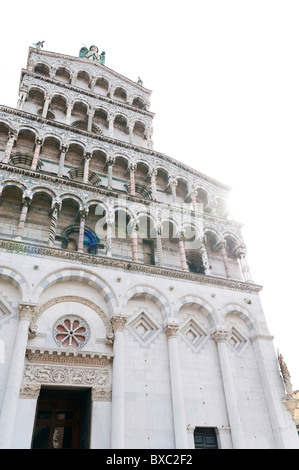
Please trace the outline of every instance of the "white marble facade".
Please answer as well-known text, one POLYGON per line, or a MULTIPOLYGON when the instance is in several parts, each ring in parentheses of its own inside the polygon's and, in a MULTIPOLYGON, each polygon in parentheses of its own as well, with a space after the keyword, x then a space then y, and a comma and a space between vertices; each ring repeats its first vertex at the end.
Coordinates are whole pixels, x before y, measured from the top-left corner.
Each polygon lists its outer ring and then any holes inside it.
POLYGON ((29 48, 27 68, 22 70, 17 110, 0 106, 0 186, 1 190, 0 223, 0 448, 31 449, 41 392, 51 390, 88 393, 87 446, 96 449, 193 449, 195 429, 213 429, 219 449, 298 448, 298 438, 292 415, 283 402, 287 396, 259 296, 260 288, 251 278, 240 224, 230 218, 225 203, 230 188, 153 150, 152 119, 149 102, 151 92, 97 62, 29 48))

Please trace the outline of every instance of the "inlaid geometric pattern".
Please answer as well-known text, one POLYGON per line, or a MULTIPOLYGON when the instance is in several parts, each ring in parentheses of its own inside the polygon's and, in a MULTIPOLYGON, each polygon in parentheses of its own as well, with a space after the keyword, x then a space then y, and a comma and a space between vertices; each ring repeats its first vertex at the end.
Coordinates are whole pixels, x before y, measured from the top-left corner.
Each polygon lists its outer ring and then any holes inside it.
POLYGON ((152 342, 159 332, 160 328, 158 324, 144 312, 141 312, 138 316, 134 318, 128 323, 128 327, 131 332, 141 345, 146 346, 152 342))
POLYGON ((247 344, 247 339, 236 327, 232 327, 229 331, 227 337, 227 342, 232 349, 239 354, 242 352, 247 344))
POLYGON ((180 329, 179 333, 182 338, 187 344, 190 347, 196 352, 202 347, 208 338, 208 334, 205 329, 201 326, 199 324, 194 318, 190 318, 192 319, 187 320, 184 324, 180 329))

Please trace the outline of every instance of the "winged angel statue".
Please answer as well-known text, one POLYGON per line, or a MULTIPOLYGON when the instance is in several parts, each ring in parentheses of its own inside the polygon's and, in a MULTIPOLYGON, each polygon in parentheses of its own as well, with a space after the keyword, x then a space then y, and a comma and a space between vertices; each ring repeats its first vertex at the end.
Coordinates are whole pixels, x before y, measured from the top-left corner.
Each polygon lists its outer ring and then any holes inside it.
POLYGON ((85 45, 80 49, 79 56, 80 57, 99 62, 103 65, 105 64, 105 51, 102 51, 101 55, 100 53, 99 55, 99 50, 97 46, 93 45, 88 49, 85 45))

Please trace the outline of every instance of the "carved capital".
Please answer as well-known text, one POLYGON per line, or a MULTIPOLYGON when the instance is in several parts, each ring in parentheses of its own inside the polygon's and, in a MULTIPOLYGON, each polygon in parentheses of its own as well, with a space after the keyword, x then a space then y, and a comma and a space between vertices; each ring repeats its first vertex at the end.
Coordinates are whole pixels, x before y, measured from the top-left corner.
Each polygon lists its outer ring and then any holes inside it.
POLYGON ((221 239, 219 242, 220 249, 221 248, 225 248, 227 243, 225 239, 221 239))
POLYGON ((227 338, 228 331, 226 329, 218 328, 211 331, 211 336, 215 341, 217 343, 225 342, 227 338))
POLYGON ((176 187, 178 185, 178 181, 174 178, 171 178, 169 181, 169 185, 173 187, 176 187))
POLYGON ((129 168, 130 172, 134 172, 135 173, 137 168, 137 164, 133 162, 132 161, 129 165, 129 168))
POLYGON ((30 323, 34 319, 36 311, 36 304, 22 302, 19 302, 19 317, 20 321, 24 320, 28 320, 30 323))
POLYGON ((172 337, 176 337, 179 327, 177 324, 167 324, 164 328, 165 333, 168 339, 172 337))
POLYGON ((241 257, 239 258, 244 257, 245 257, 247 253, 246 246, 245 244, 242 244, 238 247, 237 248, 235 252, 236 256, 241 257))
POLYGON ((124 316, 118 315, 111 317, 111 321, 112 327, 114 332, 119 331, 124 331, 124 328, 127 321, 127 318, 124 316))

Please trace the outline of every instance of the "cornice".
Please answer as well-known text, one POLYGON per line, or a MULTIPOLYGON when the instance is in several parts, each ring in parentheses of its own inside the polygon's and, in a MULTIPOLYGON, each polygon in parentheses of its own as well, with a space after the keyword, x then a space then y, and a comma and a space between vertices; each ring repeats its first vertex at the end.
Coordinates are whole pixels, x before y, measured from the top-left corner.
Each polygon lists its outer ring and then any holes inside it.
MULTIPOLYGON (((69 60, 73 62, 77 62, 90 65, 91 61, 88 59, 53 52, 49 51, 42 50, 31 47, 29 47, 28 57, 27 64, 31 53, 35 53, 44 56, 53 57, 65 60, 69 60)), ((135 87, 141 91, 145 92, 151 95, 152 91, 149 89, 142 86, 130 79, 102 64, 96 61, 92 61, 92 65, 97 67, 101 70, 105 71, 106 70, 114 76, 122 80, 135 87)))
POLYGON ((26 349, 26 358, 31 362, 42 363, 46 362, 51 363, 71 364, 91 366, 107 365, 112 360, 114 355, 111 353, 99 353, 87 351, 72 351, 43 348, 38 347, 36 348, 32 347, 26 349))
POLYGON ((32 77, 36 78, 45 82, 53 84, 65 89, 76 92, 80 93, 81 95, 85 95, 116 106, 127 109, 136 113, 139 113, 153 118, 156 115, 153 112, 145 110, 140 109, 123 102, 115 100, 82 88, 56 80, 46 76, 35 73, 26 69, 21 69, 20 87, 22 84, 22 80, 25 75, 28 75, 32 77))
POLYGON ((126 272, 130 271, 131 273, 148 275, 155 277, 161 277, 180 281, 193 282, 200 285, 213 286, 238 291, 253 293, 259 293, 263 287, 252 283, 205 275, 177 270, 165 267, 153 266, 105 256, 82 253, 39 245, 34 245, 30 243, 4 239, 0 239, 0 250, 12 252, 23 255, 46 258, 52 258, 75 263, 92 266, 100 266, 104 268, 122 270, 126 272))
POLYGON ((135 145, 123 142, 119 140, 96 134, 76 128, 72 126, 54 121, 20 110, 2 105, 0 105, 0 111, 34 121, 40 124, 44 124, 67 131, 71 131, 72 133, 80 135, 84 137, 90 137, 97 140, 115 145, 121 148, 131 149, 133 151, 157 158, 174 165, 195 176, 217 187, 226 191, 230 191, 231 187, 224 184, 192 168, 187 165, 176 160, 166 155, 144 147, 135 146, 135 145))

